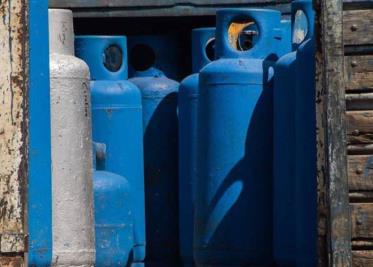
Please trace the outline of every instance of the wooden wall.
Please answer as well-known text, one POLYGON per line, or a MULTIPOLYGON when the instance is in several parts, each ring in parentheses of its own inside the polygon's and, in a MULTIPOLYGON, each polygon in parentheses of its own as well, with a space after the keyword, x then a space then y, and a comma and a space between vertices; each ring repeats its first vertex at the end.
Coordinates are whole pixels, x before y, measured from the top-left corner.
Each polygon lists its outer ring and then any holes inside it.
POLYGON ((353 266, 373 266, 373 1, 358 1, 350 0, 345 2, 344 7, 344 22, 345 68, 346 110, 348 167, 349 197, 350 201, 353 266))
POLYGON ((28 141, 27 120, 28 104, 27 100, 28 90, 28 19, 27 14, 28 0, 6 0, 0 2, 0 45, 1 49, 0 62, 1 69, 0 74, 0 93, 1 97, 0 112, 0 267, 21 266, 27 242, 26 240, 27 236, 25 228, 26 212, 25 195, 27 176, 27 145, 28 141))

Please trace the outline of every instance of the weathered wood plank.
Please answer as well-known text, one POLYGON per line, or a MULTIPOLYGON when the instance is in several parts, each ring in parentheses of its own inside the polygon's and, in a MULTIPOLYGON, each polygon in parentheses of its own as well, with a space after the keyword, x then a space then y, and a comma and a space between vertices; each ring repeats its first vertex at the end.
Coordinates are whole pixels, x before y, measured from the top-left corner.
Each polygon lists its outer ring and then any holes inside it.
POLYGON ((351 223, 352 235, 352 239, 373 239, 373 203, 352 203, 351 205, 350 203, 351 215, 351 223))
POLYGON ((373 155, 349 155, 348 158, 348 169, 349 191, 366 191, 373 190, 373 155))
POLYGON ((344 10, 357 10, 373 8, 373 1, 371 0, 343 0, 344 4, 343 6, 344 10))
POLYGON ((368 9, 366 10, 348 10, 344 11, 343 21, 344 25, 344 45, 364 45, 373 44, 373 10, 368 9))
POLYGON ((358 250, 352 252, 353 258, 353 267, 372 267, 373 265, 373 251, 369 250, 358 250))
POLYGON ((373 51, 373 43, 372 45, 368 45, 350 46, 345 46, 345 55, 356 55, 371 54, 373 51))
POLYGON ((373 111, 366 110, 368 111, 346 111, 347 128, 348 144, 369 144, 373 143, 373 111))
POLYGON ((373 248, 373 239, 363 239, 361 240, 352 240, 352 249, 355 250, 363 249, 364 250, 372 250, 373 248))
MULTIPOLYGON (((346 90, 373 90, 373 55, 366 55, 362 56, 345 56, 345 72, 346 90)), ((372 31, 371 35, 373 35, 373 26, 372 31)))
POLYGON ((346 97, 346 109, 351 111, 354 110, 373 110, 373 93, 356 93, 352 94, 347 94, 346 97))
MULTIPOLYGON (((24 235, 25 221, 25 190, 27 174, 27 115, 28 65, 27 59, 28 47, 27 9, 28 5, 28 0, 6 0, 0 2, 0 45, 1 49, 0 58, 0 64, 1 68, 0 75, 0 187, 0 233, 1 237, 0 257, 0 261, 5 260, 6 262, 17 253, 25 251, 25 239, 24 235)), ((19 262, 19 258, 15 258, 8 263, 0 264, 2 266, 19 266, 12 263, 19 262)))
POLYGON ((3 256, 5 257, 0 257, 0 266, 3 267, 23 267, 25 266, 23 262, 23 258, 19 256, 10 257, 12 256, 7 257, 3 256))
POLYGON ((348 146, 348 154, 351 155, 364 155, 373 154, 373 144, 351 144, 349 145, 348 146))
POLYGON ((316 36, 317 42, 316 65, 316 89, 317 145, 317 162, 318 200, 319 266, 347 267, 352 266, 351 244, 351 226, 350 221, 347 170, 346 143, 345 100, 344 67, 343 21, 342 0, 322 0, 316 2, 316 36))
POLYGON ((353 191, 349 193, 350 201, 352 203, 373 203, 373 191, 353 191))

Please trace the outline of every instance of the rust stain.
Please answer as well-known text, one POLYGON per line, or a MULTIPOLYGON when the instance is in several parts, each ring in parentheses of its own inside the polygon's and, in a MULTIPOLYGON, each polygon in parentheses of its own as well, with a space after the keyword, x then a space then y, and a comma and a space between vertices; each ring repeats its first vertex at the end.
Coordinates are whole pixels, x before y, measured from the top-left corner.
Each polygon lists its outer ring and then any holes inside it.
POLYGON ((3 267, 23 267, 25 266, 23 262, 23 258, 19 256, 14 256, 16 257, 0 257, 0 266, 3 267))
POLYGON ((248 19, 244 20, 240 20, 232 22, 229 27, 228 32, 228 39, 231 46, 232 47, 238 50, 238 39, 241 32, 247 27, 255 23, 251 20, 246 20, 248 19))
POLYGON ((28 63, 27 59, 28 51, 28 38, 27 15, 28 0, 5 0, 0 2, 0 48, 1 46, 0 61, 1 68, 0 77, 0 127, 1 131, 0 138, 0 234, 1 238, 0 257, 0 266, 23 266, 23 253, 25 250, 25 194, 27 174, 27 145, 28 107, 27 103, 28 85, 28 63))

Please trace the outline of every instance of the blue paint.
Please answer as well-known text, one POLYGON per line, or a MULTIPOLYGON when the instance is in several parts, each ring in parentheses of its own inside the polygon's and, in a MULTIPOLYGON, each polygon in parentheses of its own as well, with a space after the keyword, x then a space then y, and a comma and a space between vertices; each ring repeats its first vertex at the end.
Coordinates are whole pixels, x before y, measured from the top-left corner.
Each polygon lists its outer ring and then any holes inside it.
POLYGON ((280 12, 272 10, 246 9, 227 9, 217 11, 216 50, 217 60, 209 64, 201 70, 199 78, 198 120, 197 135, 197 172, 195 216, 194 257, 198 266, 229 266, 266 265, 272 263, 272 250, 270 245, 272 241, 272 164, 272 74, 271 66, 282 50, 283 41, 281 37, 280 12), (228 41, 228 27, 236 18, 241 19, 250 18, 256 22, 259 33, 259 38, 251 49, 244 51, 238 51, 232 47, 228 41))
POLYGON ((294 51, 280 58, 275 67, 274 106, 274 257, 278 266, 317 266, 317 220, 316 145, 315 74, 315 51, 313 33, 314 13, 312 9, 312 1, 302 1, 292 2, 292 21, 293 35, 296 29, 306 33, 299 43, 293 43, 294 51), (298 10, 302 10, 306 15, 306 20, 298 18, 296 23, 295 15, 298 10))
POLYGON ((28 256, 29 266, 50 266, 52 257, 52 231, 51 166, 50 110, 49 77, 49 51, 48 28, 48 1, 44 0, 30 0, 29 5, 29 18, 31 27, 29 27, 30 53, 30 78, 29 101, 29 160, 28 171, 29 175, 28 186, 28 207, 29 257, 28 256))
POLYGON ((294 193, 288 191, 295 183, 295 171, 294 166, 296 161, 295 142, 295 126, 294 122, 295 116, 295 109, 296 93, 295 84, 296 66, 295 62, 296 58, 296 52, 292 52, 280 58, 276 64, 275 68, 274 87, 274 165, 274 190, 273 194, 274 200, 274 216, 273 220, 274 234, 273 240, 274 244, 274 257, 276 261, 284 266, 296 266, 294 256, 296 245, 293 239, 295 235, 295 208, 294 193))
POLYGON ((145 75, 149 75, 149 71, 153 70, 154 72, 150 74, 154 76, 157 71, 162 71, 168 78, 178 80, 179 78, 182 66, 180 64, 180 46, 176 35, 143 35, 139 36, 132 36, 128 37, 129 68, 129 77, 142 77, 145 75), (145 70, 148 74, 142 74, 145 70), (149 56, 148 51, 151 55, 153 52, 153 56, 149 56), (142 48, 137 50, 140 46, 142 48))
POLYGON ((211 62, 215 55, 215 28, 211 27, 212 28, 199 28, 192 30, 192 41, 191 45, 192 49, 192 72, 197 73, 206 65, 211 62), (211 47, 213 51, 208 51, 210 42, 213 42, 211 47), (208 55, 209 52, 213 57, 208 55))
POLYGON ((280 56, 284 55, 292 51, 292 45, 291 36, 292 38, 291 29, 292 31, 291 21, 289 20, 282 20, 281 23, 281 29, 282 41, 282 45, 279 47, 282 48, 282 51, 277 55, 280 56))
POLYGON ((129 79, 141 90, 143 111, 144 143, 145 188, 146 215, 147 251, 146 264, 152 266, 158 265, 165 266, 172 266, 179 260, 178 201, 178 129, 177 106, 177 95, 179 84, 175 81, 169 79, 160 73, 146 77, 137 77, 129 79))
POLYGON ((314 22, 315 18, 312 1, 308 0, 297 0, 293 2, 292 3, 292 28, 293 46, 293 50, 296 50, 303 42, 303 41, 299 43, 294 42, 294 40, 295 32, 298 30, 306 32, 304 39, 305 40, 309 39, 314 38, 314 22), (297 14, 298 9, 299 10, 303 12, 305 16, 301 16, 297 18, 296 14, 297 14))
POLYGON ((180 252, 181 259, 184 266, 194 266, 193 253, 193 246, 194 196, 194 191, 196 171, 196 158, 197 154, 196 150, 197 118, 197 104, 198 92, 199 70, 206 65, 211 62, 206 53, 206 47, 211 40, 215 38, 215 28, 201 28, 192 30, 192 64, 194 73, 183 80, 180 85, 178 100, 179 130, 179 212, 180 252))
MULTIPOLYGON (((131 190, 131 207, 130 211, 133 215, 133 221, 124 221, 131 218, 123 216, 122 224, 134 224, 131 256, 133 262, 143 262, 145 258, 145 211, 144 188, 143 157, 143 139, 141 96, 140 92, 136 86, 125 80, 127 77, 126 38, 122 36, 113 37, 107 36, 81 36, 76 38, 76 55, 86 61, 90 68, 92 81, 91 86, 92 114, 93 141, 106 144, 106 158, 97 162, 98 169, 103 169, 120 175, 126 178, 131 190), (107 50, 108 46, 112 50, 107 50)), ((109 220, 113 219, 109 210, 106 215, 104 209, 98 216, 102 216, 109 220)), ((105 243, 106 239, 100 240, 96 233, 96 243, 105 243)), ((123 254, 127 247, 128 243, 123 243, 123 254)), ((98 252, 98 256, 105 255, 98 252)), ((124 185, 123 190, 128 187, 124 185)))
POLYGON ((122 81, 128 78, 127 49, 127 40, 125 36, 99 36, 89 35, 87 36, 77 36, 75 39, 75 51, 76 55, 84 60, 88 64, 90 71, 92 81, 99 81, 103 80, 108 81, 122 81), (114 71, 107 67, 108 65, 116 67, 114 71), (110 48, 114 48, 116 50, 110 50, 110 48))
POLYGON ((132 189, 127 179, 121 176, 105 171, 94 171, 93 176, 95 219, 96 249, 96 266, 101 267, 126 266, 134 243, 133 212, 132 204, 133 198, 131 194, 132 189))

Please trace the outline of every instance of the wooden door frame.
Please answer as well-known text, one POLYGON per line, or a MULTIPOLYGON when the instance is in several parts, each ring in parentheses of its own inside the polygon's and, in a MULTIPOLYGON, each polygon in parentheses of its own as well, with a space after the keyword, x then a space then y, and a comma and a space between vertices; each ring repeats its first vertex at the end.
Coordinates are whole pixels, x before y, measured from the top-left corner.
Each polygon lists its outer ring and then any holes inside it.
POLYGON ((314 2, 316 13, 316 38, 317 42, 316 61, 316 88, 317 132, 318 170, 317 174, 318 186, 318 224, 319 266, 332 266, 345 267, 352 266, 351 243, 351 221, 349 205, 347 168, 347 159, 345 107, 344 60, 343 27, 343 0, 317 0, 314 2))

